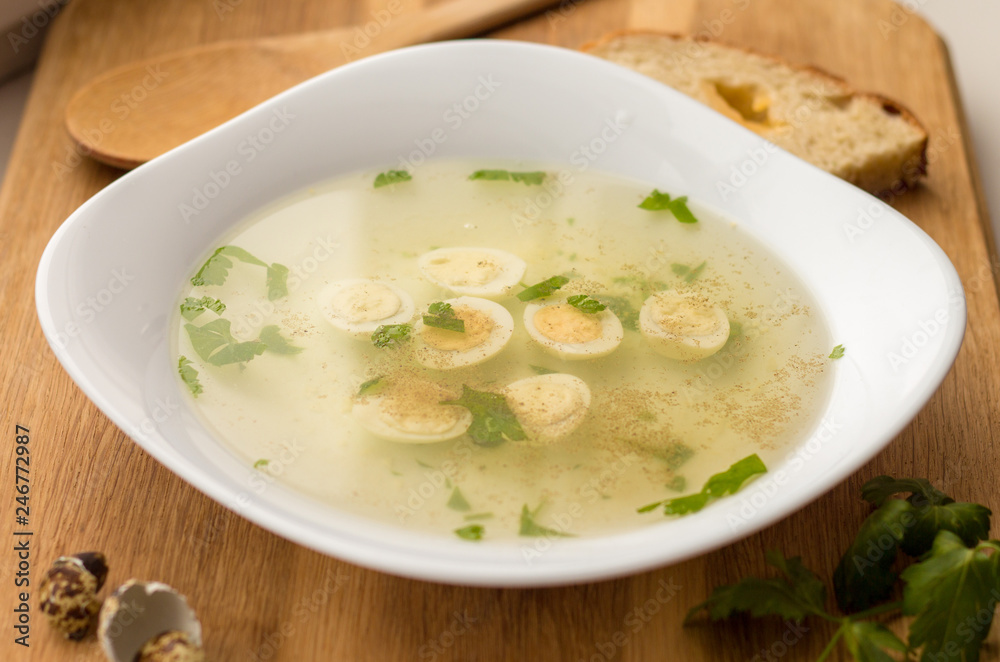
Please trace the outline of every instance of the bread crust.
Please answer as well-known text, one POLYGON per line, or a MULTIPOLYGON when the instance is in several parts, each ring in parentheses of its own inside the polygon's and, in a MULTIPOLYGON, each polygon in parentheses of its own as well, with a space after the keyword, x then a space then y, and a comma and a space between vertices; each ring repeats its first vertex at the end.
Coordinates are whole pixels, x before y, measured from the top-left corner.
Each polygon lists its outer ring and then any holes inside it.
POLYGON ((927 174, 927 159, 928 131, 913 112, 902 103, 875 92, 859 91, 842 78, 814 65, 792 63, 778 56, 766 53, 711 37, 691 35, 673 32, 642 29, 620 29, 608 33, 595 40, 584 43, 579 50, 589 53, 623 37, 642 36, 668 38, 678 42, 707 43, 767 60, 775 64, 818 78, 841 89, 845 97, 864 100, 881 107, 882 111, 889 115, 897 115, 922 135, 917 158, 907 159, 888 185, 866 186, 864 182, 853 182, 872 193, 884 198, 897 195, 914 186, 927 174))

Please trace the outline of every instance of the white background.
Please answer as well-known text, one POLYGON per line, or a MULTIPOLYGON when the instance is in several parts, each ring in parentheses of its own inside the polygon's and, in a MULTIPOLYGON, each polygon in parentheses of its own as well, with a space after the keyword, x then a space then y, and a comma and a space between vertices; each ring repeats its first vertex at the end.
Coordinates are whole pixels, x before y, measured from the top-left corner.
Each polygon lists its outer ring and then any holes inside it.
MULTIPOLYGON (((967 119, 996 237, 1000 238, 1000 86, 996 69, 1000 61, 1000 3, 995 0, 916 0, 919 10, 944 38, 949 48, 967 115, 967 119)), ((31 72, 15 76, 0 84, 0 179, 3 176, 31 83, 31 72)), ((0 20, 10 20, 9 25, 21 25, 16 15, 11 19, 4 19, 4 11, 26 4, 20 0, 0 0, 0 20)), ((28 15, 38 10, 38 6, 28 5, 28 15)))

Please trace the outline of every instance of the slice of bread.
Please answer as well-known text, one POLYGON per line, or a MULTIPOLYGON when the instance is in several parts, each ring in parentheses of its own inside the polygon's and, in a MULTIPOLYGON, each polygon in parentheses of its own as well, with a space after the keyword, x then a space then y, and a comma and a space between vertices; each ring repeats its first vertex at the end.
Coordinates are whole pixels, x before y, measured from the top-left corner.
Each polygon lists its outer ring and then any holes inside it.
POLYGON ((879 196, 896 194, 915 184, 926 172, 927 133, 917 119, 903 106, 879 95, 855 91, 842 80, 815 68, 792 66, 779 59, 714 41, 660 33, 628 31, 613 33, 584 46, 582 50, 650 76, 706 104, 777 145, 823 169, 879 196))

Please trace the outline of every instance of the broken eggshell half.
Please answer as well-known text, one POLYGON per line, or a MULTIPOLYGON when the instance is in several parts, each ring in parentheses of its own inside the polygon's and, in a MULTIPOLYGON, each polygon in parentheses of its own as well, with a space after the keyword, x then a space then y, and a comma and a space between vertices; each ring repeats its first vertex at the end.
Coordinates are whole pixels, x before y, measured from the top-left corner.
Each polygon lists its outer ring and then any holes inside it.
POLYGON ((201 626, 195 614, 184 597, 168 585, 157 582, 147 582, 132 579, 119 586, 105 601, 100 613, 98 631, 98 638, 107 657, 113 662, 133 662, 144 645, 152 639, 167 631, 184 631, 197 646, 201 646, 201 626))

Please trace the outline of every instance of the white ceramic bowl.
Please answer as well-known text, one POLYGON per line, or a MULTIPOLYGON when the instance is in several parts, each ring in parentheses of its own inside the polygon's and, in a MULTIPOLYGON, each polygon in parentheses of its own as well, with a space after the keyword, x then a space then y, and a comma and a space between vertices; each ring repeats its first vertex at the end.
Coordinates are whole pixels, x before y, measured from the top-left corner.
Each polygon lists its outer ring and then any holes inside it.
POLYGON ((965 299, 955 270, 938 246, 915 225, 873 197, 785 153, 705 107, 649 79, 590 56, 546 46, 494 41, 476 41, 415 47, 362 60, 311 80, 119 179, 77 210, 54 235, 41 260, 37 282, 37 307, 44 332, 65 369, 101 410, 148 452, 196 488, 259 525, 306 546, 366 566, 401 575, 452 583, 505 586, 551 585, 607 578, 670 563, 722 546, 779 520, 830 489, 868 461, 914 417, 943 379, 959 349, 965 326, 965 299), (182 399, 169 346, 172 315, 181 286, 205 251, 235 223, 270 201, 341 173, 397 166, 401 158, 417 161, 428 156, 541 160, 574 169, 594 167, 688 195, 733 216, 791 266, 820 303, 835 342, 846 345, 847 355, 835 364, 833 393, 821 420, 783 463, 733 497, 718 501, 698 514, 607 536, 556 540, 543 555, 526 555, 522 541, 473 543, 409 531, 325 507, 278 484, 257 491, 249 468, 206 432, 182 399), (457 103, 468 109, 466 118, 453 110, 457 103))

